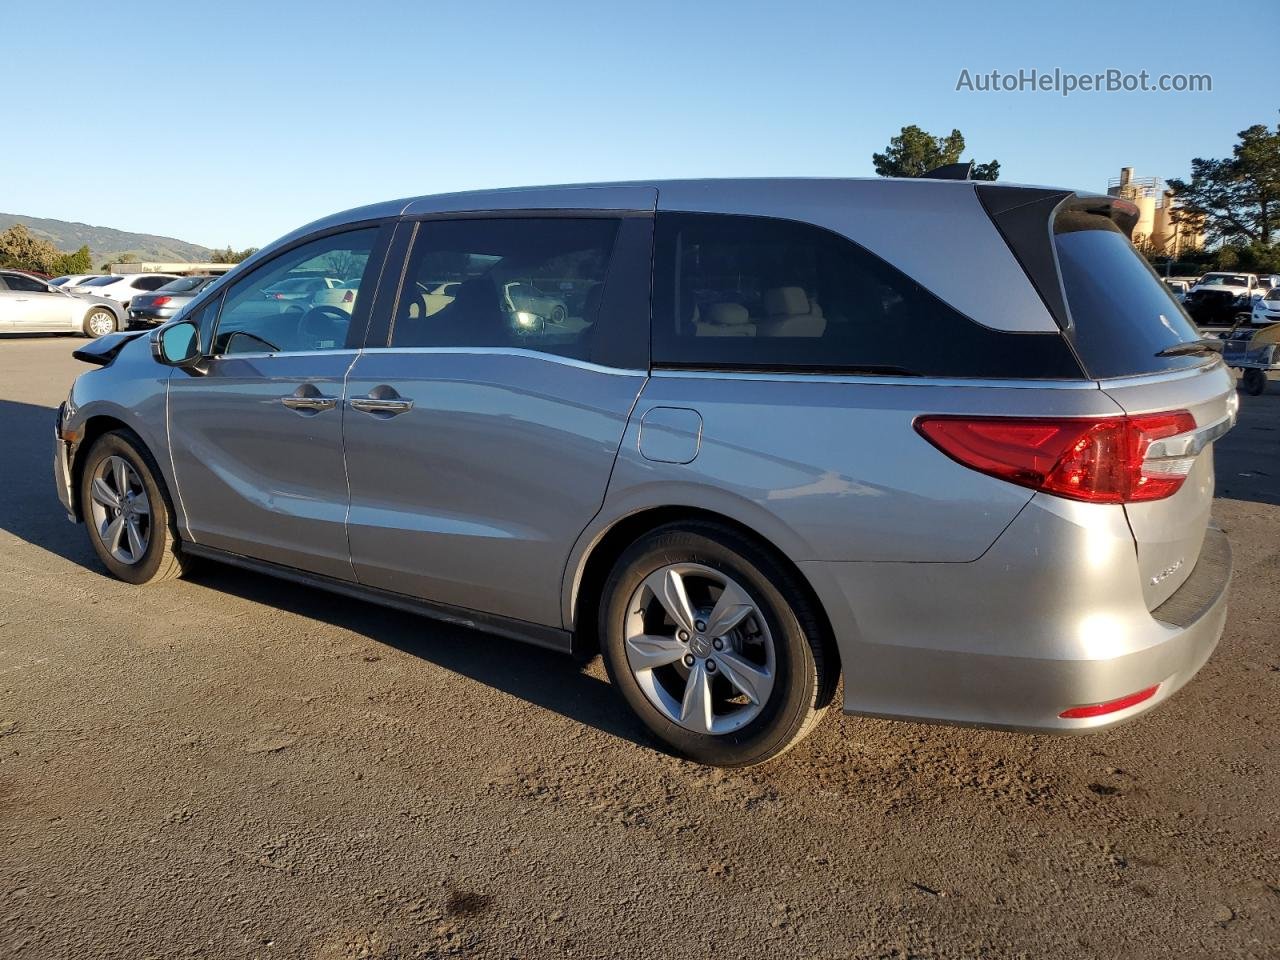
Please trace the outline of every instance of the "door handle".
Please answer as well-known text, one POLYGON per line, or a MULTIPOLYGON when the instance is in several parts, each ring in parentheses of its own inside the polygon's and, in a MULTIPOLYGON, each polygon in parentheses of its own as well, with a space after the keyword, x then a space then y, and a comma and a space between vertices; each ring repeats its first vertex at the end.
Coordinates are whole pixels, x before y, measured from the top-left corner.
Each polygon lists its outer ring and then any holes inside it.
POLYGON ((373 414, 397 415, 411 410, 413 406, 413 400, 402 398, 393 399, 385 398, 365 397, 363 398, 354 398, 348 401, 350 407, 355 410, 373 414))
POLYGON ((280 402, 289 409, 318 412, 335 408, 338 402, 337 398, 317 395, 313 396, 301 395, 288 395, 280 398, 280 402))

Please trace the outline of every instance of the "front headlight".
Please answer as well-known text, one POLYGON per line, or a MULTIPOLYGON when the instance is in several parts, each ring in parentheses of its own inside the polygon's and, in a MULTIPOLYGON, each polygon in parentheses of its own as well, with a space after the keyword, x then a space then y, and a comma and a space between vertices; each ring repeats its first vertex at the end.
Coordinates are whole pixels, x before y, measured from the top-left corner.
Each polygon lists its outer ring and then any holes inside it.
POLYGON ((514 316, 516 320, 517 325, 526 330, 532 330, 536 329, 541 320, 539 316, 533 313, 526 311, 516 311, 514 316))

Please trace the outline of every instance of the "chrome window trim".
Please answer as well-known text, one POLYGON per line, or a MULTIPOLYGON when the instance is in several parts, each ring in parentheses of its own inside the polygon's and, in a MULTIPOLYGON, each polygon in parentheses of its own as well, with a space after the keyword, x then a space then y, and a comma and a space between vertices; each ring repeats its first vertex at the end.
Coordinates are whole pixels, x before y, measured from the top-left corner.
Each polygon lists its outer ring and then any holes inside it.
POLYGON ((1091 390, 1100 390, 1099 383, 1093 380, 1002 379, 919 377, 884 374, 851 374, 792 372, 780 371, 683 369, 655 367, 651 374, 655 378, 729 379, 751 381, 772 381, 811 382, 921 386, 1091 390))
POLYGON ((494 356, 499 355, 521 357, 538 360, 605 374, 646 377, 650 372, 642 369, 622 368, 607 366, 580 359, 523 348, 505 347, 393 347, 366 347, 363 352, 369 354, 418 354, 494 356))
POLYGON ((357 348, 335 348, 319 350, 241 353, 223 354, 214 354, 207 356, 208 360, 256 359, 333 355, 355 354, 362 352, 357 348))

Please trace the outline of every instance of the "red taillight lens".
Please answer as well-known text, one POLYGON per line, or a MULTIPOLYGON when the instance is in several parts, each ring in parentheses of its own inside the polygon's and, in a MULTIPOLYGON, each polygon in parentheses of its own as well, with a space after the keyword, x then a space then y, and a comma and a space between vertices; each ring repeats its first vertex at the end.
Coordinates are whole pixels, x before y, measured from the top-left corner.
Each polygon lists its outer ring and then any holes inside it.
POLYGON ((170 302, 172 298, 168 296, 159 296, 152 299, 152 306, 162 306, 170 302))
POLYGON ((1155 500, 1172 495, 1181 487, 1194 462, 1194 457, 1166 457, 1147 459, 1152 442, 1195 430, 1195 420, 1186 410, 1152 415, 1093 418, 921 417, 915 422, 916 430, 943 452, 964 465, 1007 481, 1071 499, 1100 503, 1122 503, 1155 500))
POLYGON ((1154 696, 1159 688, 1159 684, 1114 700, 1101 703, 1073 707, 1063 711, 1059 714, 1059 718, 1070 719, 1079 719, 1096 717, 1120 711, 1144 702, 1154 696))
POLYGON ((353 291, 347 290, 343 297, 343 303, 351 303, 354 299, 354 295, 353 291))

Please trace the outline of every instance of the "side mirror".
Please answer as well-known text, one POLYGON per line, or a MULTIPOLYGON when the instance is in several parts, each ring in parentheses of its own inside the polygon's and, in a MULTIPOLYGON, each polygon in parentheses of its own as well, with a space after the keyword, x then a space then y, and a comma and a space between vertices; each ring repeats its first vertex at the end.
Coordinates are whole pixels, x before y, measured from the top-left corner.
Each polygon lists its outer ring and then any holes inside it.
POLYGON ((199 329, 194 322, 184 321, 164 326, 151 335, 151 345, 154 358, 159 362, 166 365, 185 368, 194 368, 202 358, 199 342, 199 329))

